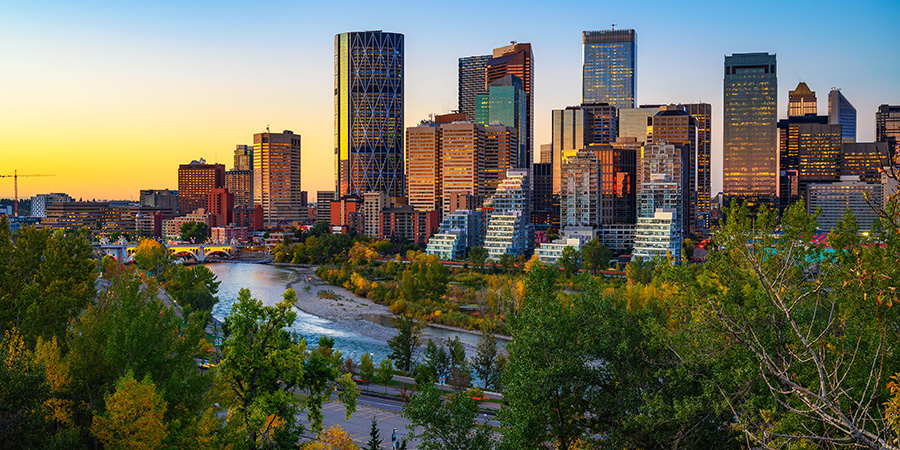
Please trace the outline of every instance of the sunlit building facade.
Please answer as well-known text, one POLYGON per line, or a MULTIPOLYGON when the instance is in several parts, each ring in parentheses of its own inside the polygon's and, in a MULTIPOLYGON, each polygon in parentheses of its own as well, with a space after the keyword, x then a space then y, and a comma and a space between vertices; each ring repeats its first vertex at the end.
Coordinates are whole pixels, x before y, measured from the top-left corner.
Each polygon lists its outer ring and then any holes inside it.
POLYGON ((697 134, 695 156, 696 185, 695 206, 697 216, 694 223, 701 228, 709 227, 708 214, 711 208, 711 150, 712 108, 709 103, 692 103, 683 105, 688 113, 696 120, 696 128, 697 134))
POLYGON ((876 112, 876 142, 886 142, 891 161, 897 162, 898 142, 900 142, 900 105, 889 105, 885 104, 879 106, 876 112))
POLYGON ((647 143, 647 137, 650 131, 649 118, 656 114, 659 110, 659 106, 649 106, 643 105, 638 108, 624 108, 618 110, 618 122, 617 137, 629 137, 634 138, 642 144, 647 143))
POLYGON ((569 158, 574 156, 592 142, 593 138, 591 131, 592 121, 592 114, 578 106, 572 106, 562 110, 552 110, 552 139, 551 143, 553 158, 553 193, 558 194, 561 190, 561 164, 569 158))
POLYGON ((178 208, 181 215, 188 214, 197 209, 206 207, 206 195, 214 189, 225 187, 225 166, 221 164, 206 164, 205 160, 201 158, 190 163, 180 165, 178 171, 178 208))
POLYGON ((810 115, 817 115, 817 99, 814 91, 811 90, 806 83, 801 81, 794 90, 789 91, 788 113, 788 117, 810 115))
POLYGON ((858 176, 860 181, 867 183, 881 183, 881 169, 889 164, 887 148, 887 144, 883 142, 851 143, 844 142, 841 146, 841 155, 840 172, 841 176, 858 176))
POLYGON ((493 58, 491 55, 479 55, 459 58, 458 63, 458 111, 466 115, 466 119, 470 121, 475 121, 475 100, 477 95, 485 90, 486 84, 486 68, 488 61, 493 58))
POLYGON ((408 127, 406 131, 406 179, 408 204, 421 211, 440 210, 440 203, 442 182, 440 135, 438 124, 425 122, 415 127, 408 127))
MULTIPOLYGON (((657 142, 666 142, 681 146, 680 174, 673 174, 674 178, 680 179, 682 184, 681 191, 682 205, 678 216, 682 221, 682 229, 686 232, 696 229, 698 213, 696 200, 697 194, 697 120, 689 114, 682 105, 664 105, 651 119, 652 131, 648 139, 650 146, 657 142)), ((647 150, 647 154, 653 151, 652 147, 647 150)))
POLYGON ((514 75, 522 81, 522 88, 525 92, 526 106, 524 126, 524 158, 520 159, 518 166, 527 168, 531 167, 534 146, 533 141, 534 115, 533 99, 534 93, 534 57, 531 44, 514 42, 509 45, 493 49, 492 58, 486 63, 486 76, 485 81, 487 85, 508 75, 514 75))
POLYGON ((821 208, 820 214, 817 218, 817 224, 820 230, 828 232, 844 217, 848 210, 854 215, 860 231, 869 231, 879 212, 872 206, 882 204, 882 186, 878 184, 870 184, 859 181, 856 176, 842 176, 838 182, 819 184, 810 184, 808 192, 807 213, 811 215, 821 208))
POLYGON ((583 96, 582 103, 607 103, 617 108, 633 108, 635 104, 636 90, 636 34, 634 30, 617 30, 585 31, 582 34, 583 46, 583 96))
POLYGON ((335 36, 335 130, 336 194, 338 198, 347 195, 360 195, 365 192, 384 192, 391 197, 404 196, 404 133, 403 122, 404 100, 404 38, 402 34, 376 31, 342 33, 335 36))
POLYGON ((857 117, 857 112, 855 108, 846 98, 838 88, 834 88, 829 92, 828 99, 828 110, 829 124, 840 124, 842 127, 842 142, 847 143, 852 143, 856 142, 857 117))
POLYGON ((810 184, 837 181, 840 176, 841 136, 841 126, 828 124, 826 116, 807 115, 791 117, 778 122, 779 138, 779 202, 781 208, 786 208, 802 197, 807 198, 807 188, 810 184))
POLYGON ((301 189, 301 136, 286 129, 283 133, 268 132, 254 134, 253 202, 262 206, 265 226, 275 226, 280 222, 295 222, 306 218, 305 211, 301 212, 303 205, 301 189))
POLYGON ((776 55, 764 53, 743 53, 725 57, 724 70, 723 176, 724 194, 729 197, 753 198, 771 203, 777 195, 778 164, 777 107, 776 55))
POLYGON ((507 75, 489 83, 487 92, 479 94, 476 98, 475 122, 486 126, 491 125, 501 125, 514 128, 517 135, 514 153, 508 161, 510 165, 501 169, 498 180, 503 178, 506 168, 520 167, 520 162, 527 161, 526 151, 526 128, 527 106, 526 97, 521 80, 516 75, 507 75))
POLYGON ((460 196, 472 196, 483 197, 485 193, 485 129, 483 125, 470 122, 453 122, 440 125, 441 167, 442 190, 441 194, 443 215, 448 214, 457 209, 471 209, 469 208, 456 208, 451 205, 451 200, 460 196))
POLYGON ((492 195, 505 177, 507 170, 517 167, 519 143, 519 134, 516 128, 503 125, 490 125, 485 127, 484 162, 484 171, 485 195, 492 195))

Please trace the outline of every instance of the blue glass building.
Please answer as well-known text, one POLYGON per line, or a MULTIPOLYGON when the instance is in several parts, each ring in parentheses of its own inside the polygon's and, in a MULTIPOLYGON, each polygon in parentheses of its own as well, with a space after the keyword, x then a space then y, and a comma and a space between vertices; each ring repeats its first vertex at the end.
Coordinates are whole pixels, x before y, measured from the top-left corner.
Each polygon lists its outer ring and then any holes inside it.
POLYGON ((493 124, 498 124, 516 128, 518 135, 517 167, 527 167, 528 154, 526 134, 527 130, 526 120, 527 106, 527 100, 521 79, 514 75, 508 74, 488 84, 488 92, 477 95, 475 102, 475 122, 487 126, 493 124))
POLYGON ((607 103, 617 108, 633 108, 635 104, 636 84, 636 34, 634 30, 605 30, 601 31, 583 31, 583 104, 607 103))
POLYGON ((855 108, 843 95, 839 89, 835 88, 828 94, 828 124, 840 124, 842 127, 842 143, 856 143, 856 134, 857 112, 855 108))

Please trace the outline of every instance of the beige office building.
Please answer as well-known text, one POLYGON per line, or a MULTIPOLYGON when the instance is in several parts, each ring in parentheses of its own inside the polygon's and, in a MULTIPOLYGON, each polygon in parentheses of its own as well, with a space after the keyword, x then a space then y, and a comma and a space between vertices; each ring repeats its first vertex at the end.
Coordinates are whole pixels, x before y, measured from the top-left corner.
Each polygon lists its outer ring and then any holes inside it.
POLYGON ((454 122, 440 125, 440 140, 442 168, 441 172, 442 186, 441 194, 443 215, 452 212, 450 203, 451 197, 470 196, 483 198, 485 194, 485 126, 469 122, 454 122))
POLYGON ((441 206, 442 181, 440 137, 440 127, 429 123, 414 127, 408 127, 406 131, 406 172, 408 204, 421 211, 440 210, 441 206))
POLYGON ((253 164, 253 202, 262 206, 264 226, 268 227, 275 226, 280 222, 299 222, 306 214, 301 215, 302 200, 301 193, 301 136, 286 129, 283 133, 259 133, 254 135, 253 164))

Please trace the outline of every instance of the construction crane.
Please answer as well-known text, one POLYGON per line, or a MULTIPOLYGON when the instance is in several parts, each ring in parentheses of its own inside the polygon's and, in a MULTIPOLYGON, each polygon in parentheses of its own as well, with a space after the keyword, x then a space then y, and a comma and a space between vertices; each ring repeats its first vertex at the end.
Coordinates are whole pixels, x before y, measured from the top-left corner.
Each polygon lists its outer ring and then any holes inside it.
POLYGON ((55 176, 51 174, 38 174, 18 175, 15 169, 13 174, 8 174, 4 175, 0 174, 0 178, 6 178, 10 177, 14 178, 14 207, 15 211, 14 216, 18 218, 18 196, 17 181, 18 177, 36 177, 55 176))

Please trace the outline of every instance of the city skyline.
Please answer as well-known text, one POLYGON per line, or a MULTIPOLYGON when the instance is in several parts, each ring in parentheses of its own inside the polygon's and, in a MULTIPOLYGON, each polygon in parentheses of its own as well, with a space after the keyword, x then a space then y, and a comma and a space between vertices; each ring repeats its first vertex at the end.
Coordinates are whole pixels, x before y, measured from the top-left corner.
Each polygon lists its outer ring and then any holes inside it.
MULTIPOLYGON (((230 166, 233 149, 270 125, 273 130, 292 129, 304 141, 303 191, 330 190, 334 183, 333 124, 334 34, 375 28, 405 34, 405 129, 429 115, 457 109, 458 59, 517 41, 532 44, 535 54, 535 150, 550 141, 550 111, 579 103, 581 96, 581 32, 611 28, 635 29, 638 36, 637 105, 702 102, 712 104, 712 195, 722 189, 722 56, 746 51, 778 54, 778 119, 785 117, 787 92, 802 81, 821 94, 836 86, 858 110, 857 142, 873 142, 877 105, 900 103, 899 63, 890 57, 890 19, 900 16, 900 4, 876 1, 843 11, 840 38, 814 40, 789 26, 790 11, 802 11, 824 29, 838 4, 794 5, 763 4, 749 9, 740 25, 721 20, 733 6, 715 4, 695 5, 705 13, 692 15, 662 4, 649 16, 646 7, 575 2, 563 5, 517 4, 511 14, 512 3, 478 7, 481 14, 506 18, 488 29, 465 24, 459 38, 435 47, 433 37, 458 26, 469 11, 464 1, 454 8, 423 4, 397 15, 373 10, 365 2, 347 6, 271 4, 261 5, 176 4, 91 6, 59 4, 51 8, 28 4, 11 7, 0 21, 7 39, 0 43, 0 53, 9 64, 0 77, 1 86, 16 86, 4 93, 6 107, 0 115, 0 142, 4 172, 51 173, 57 176, 19 180, 19 197, 62 191, 76 198, 137 199, 140 189, 175 189, 178 165, 200 157, 230 166), (268 27, 272 14, 291 16, 292 11, 303 16, 289 27, 268 27), (260 58, 279 59, 278 70, 253 71, 253 63, 260 58), (670 38, 674 23, 681 24, 680 40, 670 38), (440 22, 420 20, 440 13, 440 22)), ((12 181, 0 182, 0 197, 12 197, 12 181)), ((819 101, 818 114, 827 114, 825 102, 819 101)))

